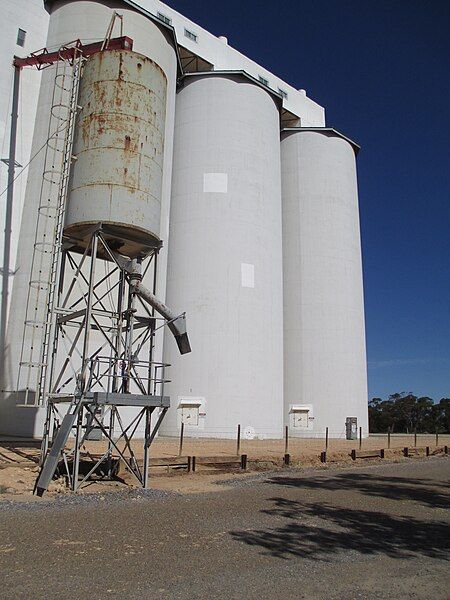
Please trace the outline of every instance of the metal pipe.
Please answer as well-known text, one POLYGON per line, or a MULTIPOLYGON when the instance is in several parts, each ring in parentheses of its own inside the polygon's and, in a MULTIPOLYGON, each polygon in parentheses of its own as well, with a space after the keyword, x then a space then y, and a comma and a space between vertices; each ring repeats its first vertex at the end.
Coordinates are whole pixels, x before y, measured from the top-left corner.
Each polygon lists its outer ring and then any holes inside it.
POLYGON ((134 292, 138 295, 151 306, 168 321, 168 327, 174 336, 180 352, 181 354, 185 354, 191 352, 191 349, 186 328, 186 320, 185 313, 178 315, 162 302, 143 285, 141 281, 134 281, 133 286, 134 292))
POLYGON ((97 233, 94 233, 90 243, 91 247, 91 260, 89 278, 89 293, 87 299, 86 313, 84 322, 85 326, 82 356, 82 365, 79 377, 79 392, 83 394, 86 390, 86 374, 89 361, 88 357, 89 345, 89 340, 91 328, 91 322, 93 299, 93 290, 95 278, 95 270, 97 255, 97 250, 98 238, 97 233))
POLYGON ((7 326, 7 313, 9 289, 10 265, 11 236, 12 218, 14 194, 14 185, 16 161, 16 151, 18 108, 19 97, 20 75, 21 69, 15 65, 14 71, 10 136, 8 166, 8 181, 6 205, 4 247, 2 281, 1 304, 0 331, 0 380, 3 384, 5 369, 6 334, 7 326))
MULTIPOLYGON (((144 442, 144 453, 143 476, 143 488, 148 488, 149 463, 149 448, 151 447, 144 442)), ((145 433, 144 440, 148 440, 150 436, 151 432, 151 417, 154 407, 145 407, 145 433)))

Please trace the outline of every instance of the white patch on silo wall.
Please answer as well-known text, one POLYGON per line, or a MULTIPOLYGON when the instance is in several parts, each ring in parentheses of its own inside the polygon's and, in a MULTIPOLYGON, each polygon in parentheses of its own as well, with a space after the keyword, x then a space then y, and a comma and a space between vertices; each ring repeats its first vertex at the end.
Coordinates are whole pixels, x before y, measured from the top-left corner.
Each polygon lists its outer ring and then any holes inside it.
POLYGON ((228 193, 228 173, 204 173, 203 190, 206 193, 228 193))
POLYGON ((246 263, 241 263, 241 287, 254 288, 254 265, 246 263))

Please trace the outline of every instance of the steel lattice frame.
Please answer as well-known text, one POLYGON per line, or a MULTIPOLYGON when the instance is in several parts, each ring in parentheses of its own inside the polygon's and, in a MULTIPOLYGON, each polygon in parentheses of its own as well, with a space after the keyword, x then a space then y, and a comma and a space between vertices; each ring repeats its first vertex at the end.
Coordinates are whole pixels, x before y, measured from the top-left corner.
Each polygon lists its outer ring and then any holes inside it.
MULTIPOLYGON (((41 456, 42 464, 62 423, 65 408, 74 413, 69 448, 63 447, 58 472, 65 475, 72 490, 77 491, 94 473, 110 477, 115 473, 119 458, 144 488, 148 485, 149 449, 170 404, 169 398, 164 396, 165 364, 154 360, 155 333, 168 322, 154 313, 133 290, 132 281, 145 276, 153 279, 153 291, 156 285, 157 256, 160 246, 150 247, 143 250, 142 256, 131 261, 120 256, 110 245, 107 228, 97 223, 84 238, 83 253, 78 240, 63 239, 60 274, 55 305, 52 316, 52 335, 51 354, 45 390, 47 409, 41 456), (94 457, 86 450, 85 442, 95 434, 103 435, 107 445, 99 456, 94 457), (143 462, 140 466, 132 445, 137 430, 141 434, 143 426, 143 462), (125 406, 136 406, 137 413, 126 426, 118 409, 125 406), (80 476, 80 460, 86 458, 91 461, 87 472, 80 476), (155 411, 159 414, 153 427, 151 421, 155 411), (102 262, 106 274, 98 275, 102 262)), ((117 245, 117 236, 115 232, 113 244, 117 245)))

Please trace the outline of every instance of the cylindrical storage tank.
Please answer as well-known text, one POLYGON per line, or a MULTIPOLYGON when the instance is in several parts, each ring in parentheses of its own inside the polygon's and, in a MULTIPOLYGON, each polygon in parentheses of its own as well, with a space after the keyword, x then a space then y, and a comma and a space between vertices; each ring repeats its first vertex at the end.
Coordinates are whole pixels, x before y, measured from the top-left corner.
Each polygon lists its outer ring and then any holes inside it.
POLYGON ((175 435, 184 421, 186 436, 235 438, 238 424, 243 436, 273 438, 282 435, 282 267, 279 111, 276 98, 245 76, 213 74, 188 76, 177 95, 168 266, 167 301, 171 307, 187 312, 192 353, 181 357, 171 337, 166 336, 164 353, 166 362, 171 363, 169 392, 172 406, 162 426, 164 434, 175 435))
POLYGON ((297 130, 283 131, 281 145, 283 216, 284 326, 284 366, 285 420, 289 425, 291 435, 321 437, 329 427, 329 437, 346 437, 346 417, 355 417, 364 434, 368 432, 367 384, 361 250, 355 153, 358 147, 333 130, 297 130))
POLYGON ((126 256, 136 256, 148 246, 159 242, 167 79, 161 68, 149 58, 135 52, 124 50, 107 50, 92 55, 86 61, 80 83, 79 104, 81 108, 76 121, 73 153, 76 158, 72 166, 64 234, 83 241, 93 224, 102 222, 106 237, 121 243, 116 249, 126 256))

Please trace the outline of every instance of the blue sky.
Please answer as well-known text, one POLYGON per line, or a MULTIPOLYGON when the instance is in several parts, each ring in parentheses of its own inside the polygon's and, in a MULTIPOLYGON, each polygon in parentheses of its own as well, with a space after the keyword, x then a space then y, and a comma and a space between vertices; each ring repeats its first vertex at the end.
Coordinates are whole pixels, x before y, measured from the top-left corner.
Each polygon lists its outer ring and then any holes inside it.
POLYGON ((174 1, 167 3, 216 35, 227 35, 230 44, 298 88, 305 88, 309 96, 326 107, 327 123, 359 142, 363 146, 358 158, 359 187, 364 269, 369 387, 369 398, 404 390, 438 399, 450 396, 450 157, 448 125, 450 118, 450 1, 426 0, 285 0, 281 2, 229 0, 223 2, 200 0, 174 1))

